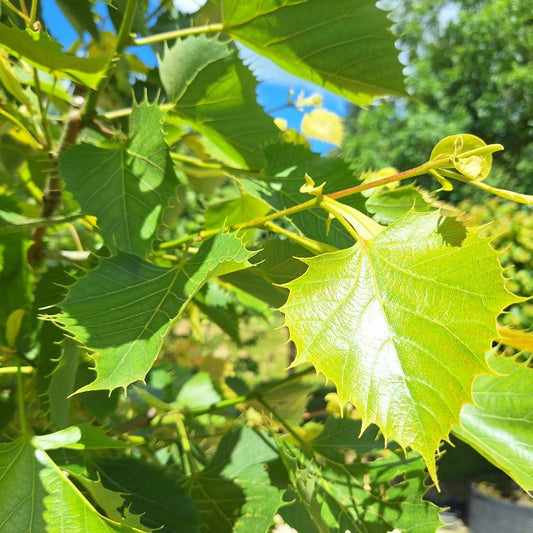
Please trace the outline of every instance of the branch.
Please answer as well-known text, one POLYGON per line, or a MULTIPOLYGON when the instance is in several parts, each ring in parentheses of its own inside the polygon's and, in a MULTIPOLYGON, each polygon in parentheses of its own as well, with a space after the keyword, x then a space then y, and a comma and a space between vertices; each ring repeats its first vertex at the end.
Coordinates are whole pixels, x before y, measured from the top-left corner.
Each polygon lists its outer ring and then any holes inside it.
POLYGON ((172 39, 180 38, 192 35, 215 33, 219 33, 223 31, 223 23, 218 23, 216 24, 211 24, 182 29, 179 29, 168 32, 161 33, 138 39, 136 39, 131 43, 134 45, 139 46, 161 42, 172 39))

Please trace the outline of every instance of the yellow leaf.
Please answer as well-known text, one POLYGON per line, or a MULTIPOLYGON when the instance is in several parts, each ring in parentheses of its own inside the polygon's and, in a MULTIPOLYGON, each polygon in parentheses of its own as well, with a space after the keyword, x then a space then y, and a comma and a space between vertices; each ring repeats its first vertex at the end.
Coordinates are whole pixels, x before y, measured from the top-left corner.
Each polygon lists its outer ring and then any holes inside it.
POLYGON ((341 118, 336 114, 324 109, 316 109, 305 115, 302 121, 301 128, 302 134, 309 138, 325 141, 340 147, 342 142, 344 132, 341 118))

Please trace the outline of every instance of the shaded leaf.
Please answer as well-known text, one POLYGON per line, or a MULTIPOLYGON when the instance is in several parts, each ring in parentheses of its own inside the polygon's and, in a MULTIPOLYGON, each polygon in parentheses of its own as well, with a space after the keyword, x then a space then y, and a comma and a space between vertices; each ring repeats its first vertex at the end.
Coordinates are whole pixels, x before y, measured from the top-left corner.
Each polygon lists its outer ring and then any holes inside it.
POLYGON ((453 433, 471 446, 487 459, 505 472, 526 491, 533 491, 533 397, 531 393, 533 389, 533 369, 527 364, 520 364, 509 358, 491 352, 488 359, 490 365, 499 375, 480 376, 474 381, 473 394, 476 405, 465 405, 461 412, 460 425, 454 426, 453 433))
MULTIPOLYGON (((311 176, 319 185, 325 182, 323 193, 328 194, 357 185, 358 181, 348 163, 341 159, 333 157, 324 159, 303 146, 279 143, 267 146, 264 151, 267 164, 262 173, 267 180, 256 185, 260 188, 262 198, 266 201, 276 210, 285 209, 309 200, 311 195, 300 192, 301 186, 305 184, 305 174, 311 176)), ((341 248, 353 245, 353 239, 335 219, 331 224, 329 231, 326 222, 328 217, 324 210, 316 208, 291 215, 292 226, 307 237, 341 248)), ((346 203, 364 212, 364 197, 360 195, 354 195, 346 199, 346 203)))
POLYGON ((373 214, 376 221, 382 224, 389 224, 397 220, 412 209, 414 209, 419 212, 424 211, 429 211, 431 206, 422 193, 413 184, 392 189, 381 189, 369 197, 364 204, 369 213, 373 214))
POLYGON ((268 531, 274 521, 274 515, 281 504, 283 491, 272 483, 271 476, 274 477, 272 470, 278 467, 278 454, 272 440, 265 435, 246 427, 242 427, 227 433, 222 440, 213 459, 197 479, 192 479, 192 494, 199 513, 207 530, 228 533, 238 532, 247 533, 253 531, 261 532, 268 531))
POLYGON ((44 451, 35 450, 35 459, 39 466, 40 470, 39 476, 48 494, 44 499, 46 509, 44 515, 47 526, 47 531, 75 531, 80 533, 109 532, 121 532, 134 533, 142 530, 109 519, 99 514, 88 500, 82 495, 69 478, 67 474, 56 465, 44 451))
POLYGON ((108 458, 98 458, 94 464, 103 486, 123 495, 126 505, 130 512, 142 515, 141 523, 163 533, 178 533, 187 532, 194 533, 199 530, 198 519, 192 500, 183 484, 183 480, 174 472, 170 472, 133 458, 112 459, 108 458))
MULTIPOLYGON (((300 503, 300 511, 307 515, 320 531, 355 531, 369 533, 381 533, 394 530, 422 533, 434 533, 440 523, 437 506, 421 499, 427 488, 424 484, 424 465, 419 455, 415 453, 404 454, 397 444, 391 443, 387 447, 374 427, 361 435, 361 421, 329 417, 320 435, 309 443, 309 453, 315 454, 316 461, 293 446, 281 444, 282 457, 297 495, 296 502, 300 503)), ((281 512, 290 520, 292 514, 281 512)))
POLYGON ((60 158, 59 171, 67 186, 86 213, 97 216, 98 224, 107 245, 114 251, 118 249, 144 257, 151 247, 164 210, 170 198, 175 196, 175 189, 178 184, 162 129, 163 112, 156 105, 146 102, 133 106, 128 143, 123 147, 111 149, 101 148, 85 143, 73 147, 60 158))
POLYGON ((171 48, 166 50, 164 56, 160 61, 160 73, 162 84, 174 106, 174 112, 212 142, 222 152, 219 157, 244 168, 260 169, 264 163, 259 147, 275 140, 280 134, 273 121, 256 101, 256 80, 247 68, 243 65, 235 51, 217 39, 198 36, 180 40, 171 48))
POLYGON ((105 73, 111 60, 110 56, 102 56, 90 58, 77 57, 63 52, 60 44, 43 31, 21 30, 16 27, 11 27, 1 24, 0 29, 0 44, 6 48, 10 53, 27 61, 34 66, 62 76, 66 76, 75 82, 95 90, 100 79, 105 73))
POLYGON ((361 0, 355 3, 351 0, 338 0, 328 4, 311 0, 259 0, 244 2, 233 0, 221 0, 224 31, 258 53, 267 57, 289 72, 326 88, 359 105, 369 104, 375 96, 389 94, 405 94, 401 65, 398 59, 398 51, 394 45, 395 39, 389 29, 391 24, 385 12, 377 8, 373 0, 361 0))
POLYGON ((471 232, 463 239, 464 227, 452 219, 445 219, 437 212, 424 214, 411 212, 371 240, 362 240, 351 248, 303 260, 309 267, 305 274, 287 285, 291 293, 282 311, 299 353, 294 364, 310 362, 337 386, 341 403, 352 402, 361 412, 364 428, 373 421, 381 428, 385 436, 420 452, 426 461, 432 478, 436 479, 434 455, 441 440, 447 438, 452 425, 457 424, 462 405, 472 401, 471 386, 476 375, 489 371, 484 355, 496 335, 496 319, 505 307, 520 300, 506 291, 496 252, 491 248, 488 241, 471 232), (481 274, 485 283, 478 283, 481 274))
POLYGON ((246 267, 247 261, 252 254, 245 249, 241 241, 232 234, 219 234, 203 244, 197 254, 182 265, 171 269, 163 268, 122 252, 109 259, 103 259, 100 265, 70 288, 69 294, 62 305, 64 312, 58 318, 78 339, 95 352, 96 380, 81 388, 78 392, 101 389, 113 389, 126 386, 137 380, 143 380, 156 358, 164 337, 174 319, 180 315, 187 304, 210 277, 246 267))

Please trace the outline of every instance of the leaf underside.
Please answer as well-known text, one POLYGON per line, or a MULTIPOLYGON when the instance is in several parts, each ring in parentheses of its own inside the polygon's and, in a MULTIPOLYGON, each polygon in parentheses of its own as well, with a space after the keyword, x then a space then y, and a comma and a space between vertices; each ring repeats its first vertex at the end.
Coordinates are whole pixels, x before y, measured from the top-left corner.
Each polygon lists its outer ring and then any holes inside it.
POLYGON ((328 4, 306 0, 264 0, 258 6, 257 2, 240 2, 236 0, 222 0, 222 20, 225 32, 258 53, 267 57, 289 72, 333 91, 358 105, 369 104, 375 96, 389 94, 405 94, 402 70, 387 14, 376 7, 374 0, 337 0, 328 4))
POLYGON ((411 212, 373 239, 359 242, 351 248, 303 260, 308 266, 306 273, 286 286, 291 290, 288 301, 281 309, 299 353, 294 364, 310 362, 336 385, 342 402, 351 401, 360 411, 365 427, 373 421, 381 428, 385 436, 421 452, 432 476, 436 480, 434 455, 441 440, 447 438, 452 425, 457 424, 462 405, 472 401, 471 388, 475 375, 490 371, 484 356, 496 335, 496 318, 504 308, 519 299, 506 290, 496 252, 474 232, 467 234, 460 223, 443 217, 437 212, 423 214, 411 212), (488 281, 480 286, 476 273, 488 281))
POLYGON ((511 358, 491 354, 488 360, 490 365, 499 374, 479 376, 474 382, 473 393, 476 405, 465 405, 461 412, 461 424, 453 427, 453 433, 473 447, 486 458, 505 472, 526 491, 533 491, 533 397, 531 393, 533 389, 533 369, 526 364, 516 362, 511 358))

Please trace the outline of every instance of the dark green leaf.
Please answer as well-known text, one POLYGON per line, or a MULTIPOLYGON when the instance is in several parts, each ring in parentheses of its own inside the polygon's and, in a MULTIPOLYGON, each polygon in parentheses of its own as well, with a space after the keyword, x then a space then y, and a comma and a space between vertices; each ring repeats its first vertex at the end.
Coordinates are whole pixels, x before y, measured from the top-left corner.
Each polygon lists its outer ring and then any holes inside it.
POLYGON ((122 253, 109 259, 103 259, 100 265, 71 288, 63 305, 64 313, 58 318, 77 338, 95 352, 95 362, 97 373, 95 381, 81 388, 79 392, 83 391, 124 387, 137 380, 143 380, 156 358, 164 337, 174 319, 180 315, 187 304, 210 277, 245 267, 251 254, 245 248, 240 240, 231 234, 219 234, 204 243, 196 255, 182 265, 171 269, 163 268, 146 262, 137 257, 122 253))
POLYGON ((267 115, 256 101, 256 80, 240 60, 234 50, 230 50, 226 44, 216 39, 199 36, 178 41, 171 49, 167 49, 160 63, 160 72, 162 83, 170 99, 175 105, 174 110, 182 119, 208 138, 220 151, 220 157, 234 165, 246 168, 259 169, 264 165, 264 161, 258 147, 274 141, 279 132, 271 118, 267 115))
POLYGON ((424 463, 418 454, 412 453, 406 454, 393 442, 386 447, 376 428, 367 429, 361 436, 361 421, 329 417, 320 435, 309 443, 310 450, 318 459, 314 461, 294 447, 282 445, 282 456, 297 494, 308 515, 320 531, 359 531, 367 533, 379 533, 395 530, 423 533, 434 533, 440 522, 437 507, 421 499, 426 489, 424 482, 424 463))
POLYGON ((291 73, 331 90, 359 105, 369 104, 375 96, 387 94, 405 94, 401 65, 398 59, 398 51, 394 45, 395 38, 390 31, 390 23, 385 12, 378 9, 373 0, 336 0, 327 5, 313 0, 256 0, 244 2, 233 0, 222 0, 222 18, 224 30, 233 37, 260 54, 266 56, 291 73))

